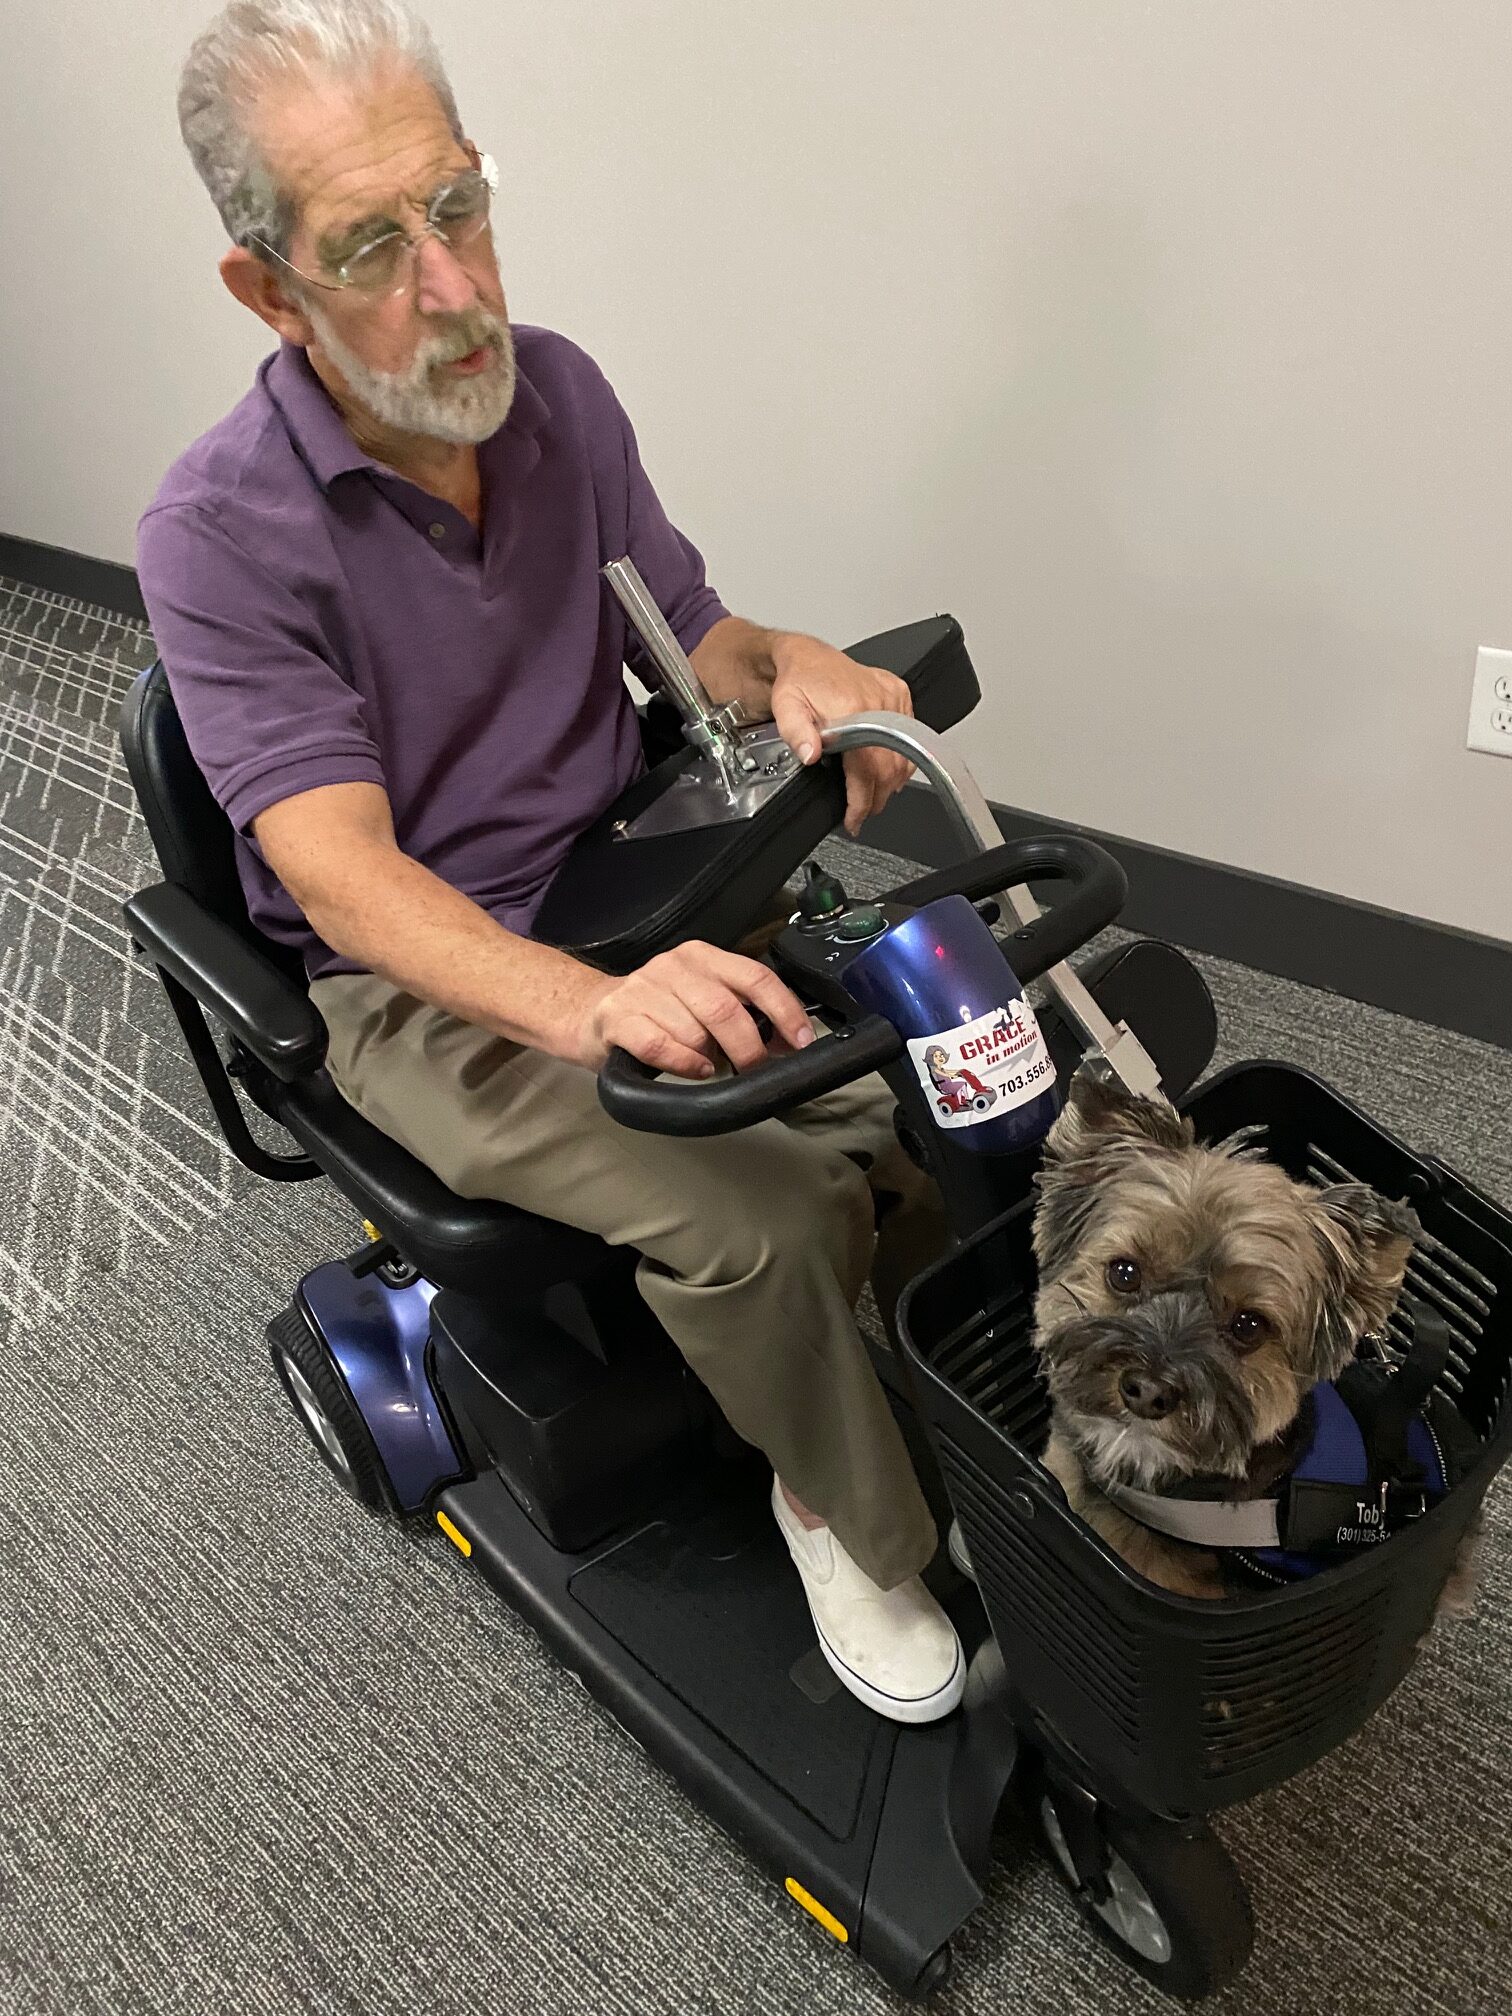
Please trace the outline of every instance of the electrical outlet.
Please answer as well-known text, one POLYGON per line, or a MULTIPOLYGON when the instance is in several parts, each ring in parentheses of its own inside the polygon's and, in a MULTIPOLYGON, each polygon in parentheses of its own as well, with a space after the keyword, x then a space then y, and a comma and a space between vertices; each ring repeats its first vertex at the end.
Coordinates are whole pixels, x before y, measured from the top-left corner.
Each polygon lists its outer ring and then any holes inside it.
POLYGON ((1512 757, 1512 651, 1480 646, 1472 692, 1467 748, 1512 757))

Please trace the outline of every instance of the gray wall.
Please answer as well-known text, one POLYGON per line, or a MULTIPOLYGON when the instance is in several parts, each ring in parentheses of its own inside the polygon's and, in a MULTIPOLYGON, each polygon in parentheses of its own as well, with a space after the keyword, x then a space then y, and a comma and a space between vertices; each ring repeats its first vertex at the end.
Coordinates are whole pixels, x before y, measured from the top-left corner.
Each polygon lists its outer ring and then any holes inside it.
MULTIPOLYGON (((1512 19, 1506 0, 900 0, 429 1, 471 130, 504 169, 498 241, 515 317, 560 326, 598 354, 635 418, 648 467, 741 611, 843 639, 941 607, 962 617, 987 693, 965 740, 984 787, 1009 802, 1512 939, 1512 765, 1463 748, 1476 643, 1512 644, 1512 286, 1507 109, 1512 19)), ((219 227, 180 150, 171 109, 176 64, 206 4, 52 0, 9 16, 0 163, 3 244, 0 529, 128 560, 135 518, 168 460, 239 397, 268 341, 218 285, 219 227)))

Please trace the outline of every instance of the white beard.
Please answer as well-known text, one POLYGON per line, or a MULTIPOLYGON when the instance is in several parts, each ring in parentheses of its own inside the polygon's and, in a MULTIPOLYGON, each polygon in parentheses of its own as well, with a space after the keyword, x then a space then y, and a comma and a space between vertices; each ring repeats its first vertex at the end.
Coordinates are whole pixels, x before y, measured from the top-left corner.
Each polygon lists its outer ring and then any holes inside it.
POLYGON ((512 333, 507 320, 478 305, 458 319, 451 333, 423 336, 407 369, 398 373, 374 372, 340 340, 319 303, 304 304, 321 346, 341 373, 354 398, 378 420, 390 428, 457 445, 476 445, 491 436, 506 420, 516 391, 517 371, 512 333), (476 375, 438 380, 434 367, 456 360, 486 342, 496 353, 492 363, 476 375))

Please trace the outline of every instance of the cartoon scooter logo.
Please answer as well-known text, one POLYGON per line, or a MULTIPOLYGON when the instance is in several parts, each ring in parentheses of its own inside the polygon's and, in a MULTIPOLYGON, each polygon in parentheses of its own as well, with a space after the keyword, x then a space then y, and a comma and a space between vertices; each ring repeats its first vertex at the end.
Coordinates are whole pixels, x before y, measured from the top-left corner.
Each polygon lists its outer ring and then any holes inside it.
POLYGON ((959 1066, 952 1072, 948 1051, 941 1045, 935 1045, 926 1051, 924 1060, 941 1113, 948 1116, 969 1111, 985 1112, 997 1098, 997 1089, 985 1085, 969 1070, 959 1066))

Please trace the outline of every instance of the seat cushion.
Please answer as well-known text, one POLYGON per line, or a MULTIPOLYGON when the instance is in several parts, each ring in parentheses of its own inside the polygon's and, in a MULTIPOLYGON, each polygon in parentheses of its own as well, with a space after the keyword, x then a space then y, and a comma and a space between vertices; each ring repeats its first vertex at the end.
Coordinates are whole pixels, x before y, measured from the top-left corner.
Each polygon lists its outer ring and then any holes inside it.
POLYGON ((602 1266, 607 1248, 598 1237, 493 1200, 461 1198, 440 1181, 428 1167, 355 1111, 324 1070, 286 1086, 266 1077, 257 1087, 259 1101, 301 1144, 366 1218, 390 1239, 402 1256, 438 1287, 485 1298, 504 1290, 530 1296, 559 1281, 579 1279, 602 1266))

